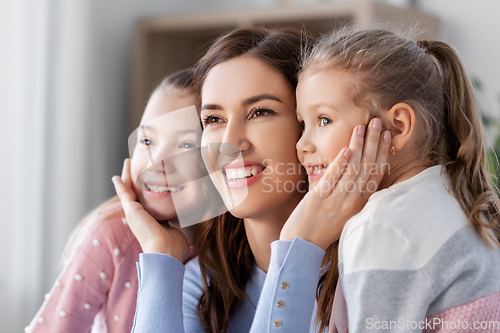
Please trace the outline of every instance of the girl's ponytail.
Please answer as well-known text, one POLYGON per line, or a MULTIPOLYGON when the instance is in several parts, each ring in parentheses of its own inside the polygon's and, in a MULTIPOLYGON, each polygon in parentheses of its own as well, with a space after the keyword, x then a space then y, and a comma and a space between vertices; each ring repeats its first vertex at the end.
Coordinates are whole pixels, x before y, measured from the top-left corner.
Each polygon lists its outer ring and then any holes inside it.
POLYGON ((420 41, 416 43, 437 60, 437 64, 442 78, 444 90, 444 126, 442 146, 442 159, 450 178, 454 192, 462 208, 468 215, 471 222, 485 241, 491 246, 491 240, 499 245, 500 235, 500 201, 492 184, 491 175, 488 169, 487 154, 483 140, 481 119, 475 103, 472 86, 464 67, 455 51, 448 44, 438 41, 420 41), (488 229, 493 230, 493 234, 489 233, 488 229))

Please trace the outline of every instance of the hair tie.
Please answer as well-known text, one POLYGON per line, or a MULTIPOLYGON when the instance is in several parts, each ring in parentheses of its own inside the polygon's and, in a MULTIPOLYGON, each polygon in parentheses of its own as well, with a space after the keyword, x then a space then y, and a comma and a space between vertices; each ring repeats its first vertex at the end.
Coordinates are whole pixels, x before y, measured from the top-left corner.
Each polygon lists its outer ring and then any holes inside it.
POLYGON ((416 45, 423 49, 426 53, 430 53, 429 50, 429 43, 428 41, 424 39, 425 40, 418 40, 416 43, 416 45))

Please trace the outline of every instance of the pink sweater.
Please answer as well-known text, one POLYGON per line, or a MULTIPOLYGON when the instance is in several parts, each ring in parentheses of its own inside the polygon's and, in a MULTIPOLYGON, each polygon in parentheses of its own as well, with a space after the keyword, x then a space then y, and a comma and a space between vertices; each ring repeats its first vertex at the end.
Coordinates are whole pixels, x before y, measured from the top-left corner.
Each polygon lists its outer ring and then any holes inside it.
POLYGON ((28 332, 67 333, 90 332, 95 318, 96 322, 94 329, 98 332, 130 332, 133 324, 138 286, 136 267, 139 255, 142 251, 138 242, 126 223, 120 202, 107 207, 101 214, 105 219, 91 224, 90 228, 79 244, 78 250, 74 250, 40 309, 27 329, 28 332))

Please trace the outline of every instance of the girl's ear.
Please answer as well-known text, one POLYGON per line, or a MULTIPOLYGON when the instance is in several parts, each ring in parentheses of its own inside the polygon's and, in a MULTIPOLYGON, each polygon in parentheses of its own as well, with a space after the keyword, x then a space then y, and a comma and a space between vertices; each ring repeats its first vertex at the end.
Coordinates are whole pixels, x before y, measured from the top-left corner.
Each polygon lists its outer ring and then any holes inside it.
POLYGON ((395 147, 395 152, 402 150, 405 145, 407 144, 411 137, 415 128, 415 114, 413 108, 409 105, 405 103, 396 104, 388 111, 386 120, 388 123, 392 136, 392 143, 391 145, 395 147))

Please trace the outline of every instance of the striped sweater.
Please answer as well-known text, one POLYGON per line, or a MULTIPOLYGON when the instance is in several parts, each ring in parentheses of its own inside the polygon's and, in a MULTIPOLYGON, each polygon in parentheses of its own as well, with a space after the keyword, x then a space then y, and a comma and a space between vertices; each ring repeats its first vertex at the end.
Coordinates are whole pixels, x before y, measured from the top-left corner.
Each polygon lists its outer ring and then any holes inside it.
POLYGON ((339 268, 341 285, 347 307, 349 332, 423 332, 467 331, 480 328, 482 332, 500 332, 500 252, 498 248, 489 248, 472 225, 449 189, 450 185, 445 169, 438 165, 430 168, 407 180, 375 193, 360 213, 348 221, 341 235, 339 249, 339 268))

